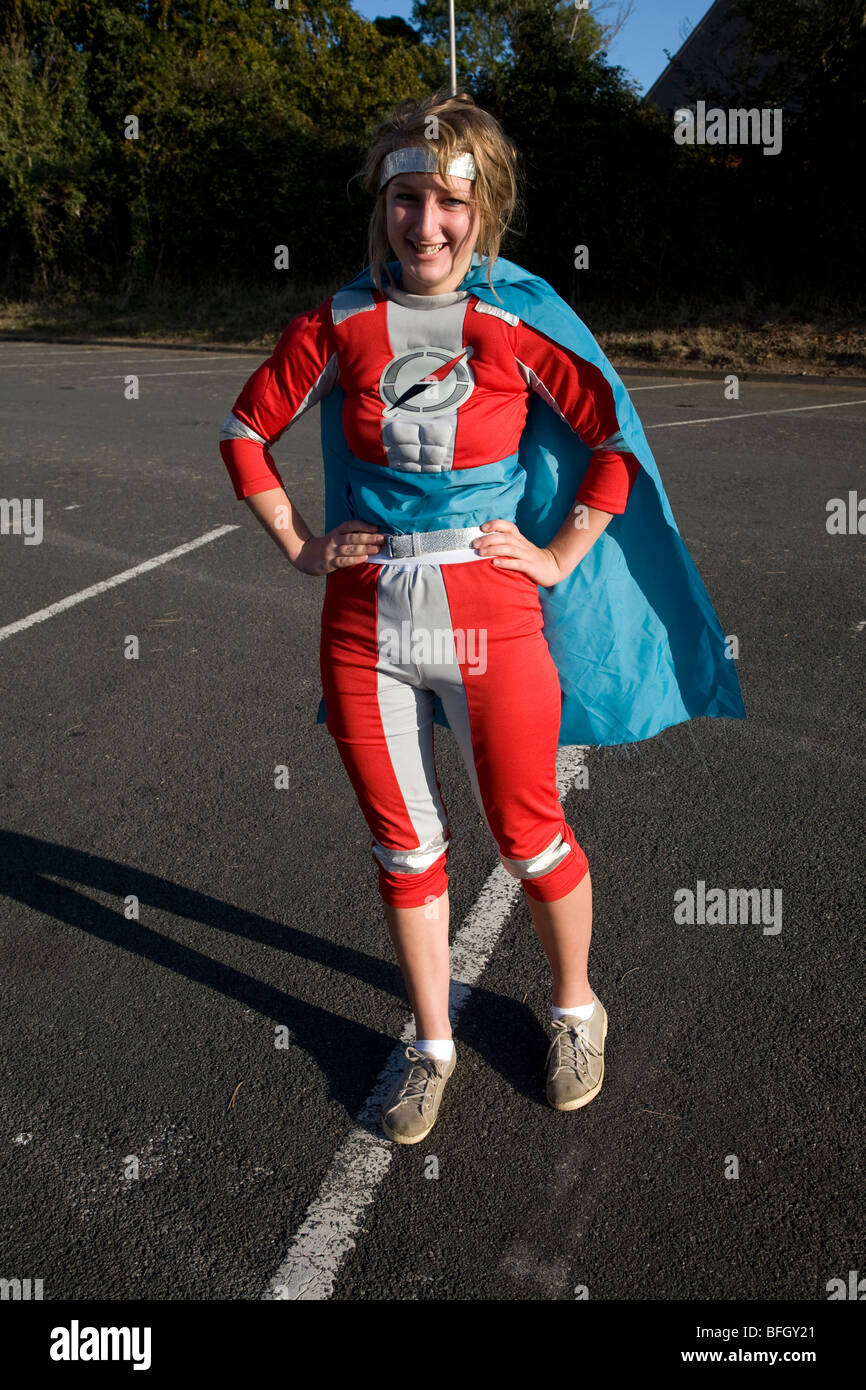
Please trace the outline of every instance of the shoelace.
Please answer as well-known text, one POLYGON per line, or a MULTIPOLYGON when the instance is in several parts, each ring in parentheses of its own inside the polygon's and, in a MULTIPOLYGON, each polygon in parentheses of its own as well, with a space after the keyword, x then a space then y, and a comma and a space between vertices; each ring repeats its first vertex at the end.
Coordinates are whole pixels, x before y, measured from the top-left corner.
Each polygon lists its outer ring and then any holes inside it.
POLYGON ((562 1020, 552 1020, 552 1026, 556 1034, 547 1055, 560 1043, 559 1067, 563 1067, 570 1062, 582 1076, 588 1070, 590 1056, 600 1057, 602 1052, 589 1041, 587 1022, 582 1021, 577 1025, 568 1025, 562 1020))
POLYGON ((400 1087, 395 1103, 401 1103, 406 1100, 419 1100, 423 1103, 427 1087, 430 1081, 440 1075, 437 1059, 421 1053, 410 1045, 405 1050, 405 1055, 413 1064, 406 1079, 400 1087))

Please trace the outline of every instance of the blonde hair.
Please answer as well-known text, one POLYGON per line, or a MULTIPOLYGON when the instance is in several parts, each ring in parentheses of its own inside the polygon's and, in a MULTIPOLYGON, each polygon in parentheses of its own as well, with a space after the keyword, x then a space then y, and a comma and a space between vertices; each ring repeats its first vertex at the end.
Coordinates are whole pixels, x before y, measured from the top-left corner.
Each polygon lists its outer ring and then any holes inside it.
POLYGON ((381 164, 388 153, 409 145, 431 148, 437 156, 437 174, 450 187, 447 170, 452 158, 466 151, 472 154, 477 169, 471 197, 479 209, 480 225, 475 251, 488 258, 488 282, 494 294, 490 273, 519 201, 517 151, 494 116, 477 106, 470 94, 462 92, 450 97, 438 92, 422 100, 406 99, 390 111, 372 131, 361 179, 363 187, 377 200, 368 225, 368 256, 374 285, 381 292, 383 271, 394 284, 387 262, 392 249, 388 240, 386 202, 388 184, 379 190, 381 164))

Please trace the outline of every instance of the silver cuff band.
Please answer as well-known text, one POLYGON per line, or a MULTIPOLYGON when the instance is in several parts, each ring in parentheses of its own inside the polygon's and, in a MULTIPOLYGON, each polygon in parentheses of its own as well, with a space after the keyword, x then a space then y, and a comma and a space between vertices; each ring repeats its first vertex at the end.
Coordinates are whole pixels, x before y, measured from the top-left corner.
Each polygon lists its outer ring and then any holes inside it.
MULTIPOLYGON (((437 156, 432 148, 417 146, 409 146, 393 151, 386 155, 381 166, 379 185, 379 190, 395 175, 406 172, 419 172, 436 173, 438 166, 437 156)), ((473 156, 467 151, 449 161, 448 174, 452 177, 463 177, 474 181, 477 175, 477 170, 473 156)))
POLYGON ((603 450, 628 451, 628 447, 621 431, 617 431, 599 444, 592 447, 591 452, 603 450))
POLYGON ((375 857, 387 871, 400 873, 419 874, 425 872, 447 849, 448 842, 444 832, 440 831, 432 840, 411 850, 400 850, 389 848, 374 841, 372 848, 375 857))
POLYGON ((225 440, 233 438, 247 439, 264 444, 269 442, 240 420, 231 412, 223 424, 220 434, 220 439, 225 440))
POLYGON ((525 879, 532 879, 548 873, 560 863, 571 851, 571 846, 558 834, 548 847, 532 858, 522 861, 507 859, 500 853, 500 860, 506 871, 514 877, 525 879))

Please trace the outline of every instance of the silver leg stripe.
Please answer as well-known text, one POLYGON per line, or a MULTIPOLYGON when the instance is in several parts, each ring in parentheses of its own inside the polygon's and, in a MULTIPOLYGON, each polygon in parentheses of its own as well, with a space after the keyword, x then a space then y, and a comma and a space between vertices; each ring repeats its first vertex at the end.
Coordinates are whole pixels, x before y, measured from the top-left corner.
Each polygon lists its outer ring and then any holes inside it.
POLYGON ((447 842, 444 835, 440 833, 430 841, 413 849, 406 850, 391 849, 373 841, 373 853, 385 869, 391 872, 417 874, 424 872, 442 855, 446 848, 447 842))
POLYGON ((521 861, 508 859, 500 853, 500 859, 507 872, 516 878, 535 878, 547 873, 560 864, 571 850, 571 846, 563 840, 562 835, 558 834, 547 848, 528 860, 521 861))

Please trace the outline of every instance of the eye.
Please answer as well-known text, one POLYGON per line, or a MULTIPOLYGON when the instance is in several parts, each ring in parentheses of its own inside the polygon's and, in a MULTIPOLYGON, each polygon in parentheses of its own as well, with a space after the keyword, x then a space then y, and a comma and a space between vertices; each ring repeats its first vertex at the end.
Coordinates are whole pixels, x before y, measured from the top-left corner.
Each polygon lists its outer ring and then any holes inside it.
MULTIPOLYGON (((405 200, 416 201, 416 195, 406 192, 399 192, 394 195, 396 201, 401 201, 405 200)), ((462 207, 466 206, 466 201, 455 197, 445 197, 442 201, 453 205, 457 207, 462 207)))

